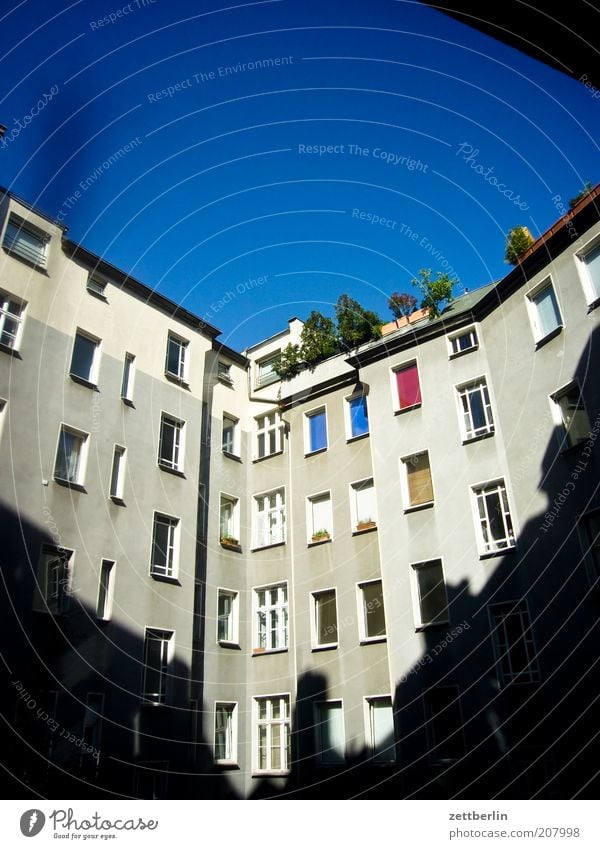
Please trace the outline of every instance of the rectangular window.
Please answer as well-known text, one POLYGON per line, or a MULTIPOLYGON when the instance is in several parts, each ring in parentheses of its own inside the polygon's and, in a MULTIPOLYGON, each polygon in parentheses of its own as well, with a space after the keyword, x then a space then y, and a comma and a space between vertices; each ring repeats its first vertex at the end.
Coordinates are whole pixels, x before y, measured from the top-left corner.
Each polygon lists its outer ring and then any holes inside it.
POLYGON ((566 444, 570 447, 585 441, 589 437, 591 428, 589 419, 578 383, 574 382, 552 395, 554 420, 562 432, 562 439, 566 440, 566 444))
POLYGON ((333 528, 333 516, 332 509, 331 494, 327 492, 307 498, 307 517, 308 543, 324 542, 331 539, 333 528))
POLYGON ((411 574, 413 603, 414 614, 416 627, 421 628, 430 625, 443 624, 449 621, 446 589, 441 558, 425 562, 412 564, 411 574))
POLYGON ((401 460, 404 471, 405 509, 409 509, 432 504, 434 500, 431 472, 428 452, 424 451, 404 458, 401 460))
POLYGON ((105 299, 105 291, 107 284, 104 280, 91 273, 89 273, 86 285, 87 291, 91 294, 105 299))
POLYGON ((38 580, 36 590, 36 598, 34 602, 34 609, 56 615, 60 615, 68 611, 70 598, 72 577, 71 572, 72 551, 43 545, 38 564, 38 580))
POLYGON ((0 344, 12 350, 18 351, 23 322, 24 304, 16 300, 11 296, 4 292, 0 292, 0 344))
POLYGON ((283 430, 283 426, 280 415, 278 411, 274 411, 263 416, 256 418, 256 434, 257 438, 256 449, 256 458, 258 459, 275 454, 283 450, 283 444, 282 440, 283 430))
POLYGON ((352 526, 353 532, 358 532, 370 529, 376 527, 377 523, 377 511, 373 478, 351 484, 350 491, 351 497, 350 501, 352 526))
POLYGON ((189 342, 173 334, 168 334, 165 368, 165 373, 170 376, 174 377, 183 382, 187 380, 187 351, 189 342))
POLYGON ((464 440, 471 440, 494 432, 494 422, 487 384, 484 377, 458 387, 457 388, 461 416, 461 432, 464 440))
POLYGON ((231 375, 231 365, 228 363, 222 361, 218 361, 217 366, 217 375, 218 379, 230 385, 233 383, 231 375))
POLYGON ((236 457, 240 457, 239 421, 228 414, 224 414, 222 424, 222 452, 236 457))
POLYGON ((360 637, 362 642, 381 639, 386 636, 386 628, 382 586, 381 580, 376 580, 363 583, 358 585, 359 597, 359 615, 360 637))
POLYGON ((215 706, 214 758, 217 764, 222 764, 227 763, 232 764, 237 762, 237 704, 233 703, 217 702, 215 706))
POLYGON ((78 485, 83 485, 88 438, 87 434, 64 425, 61 426, 54 470, 54 479, 78 485))
POLYGON ((42 233, 32 226, 11 215, 6 228, 3 244, 4 248, 39 267, 45 267, 47 262, 47 247, 49 240, 49 236, 42 233))
POLYGON ((515 540, 505 484, 503 480, 479 486, 472 488, 476 503, 477 527, 480 552, 484 554, 504 550, 515 546, 515 540))
POLYGON ((305 453, 308 454, 327 449, 328 444, 327 433, 326 411, 324 407, 321 409, 305 414, 305 453))
POLYGON ((562 318, 554 288, 549 278, 527 295, 535 341, 540 342, 563 325, 562 318))
POLYGON ((111 619, 114 594, 115 577, 116 575, 115 561, 103 559, 101 565, 99 580, 96 617, 98 620, 107 621, 111 619))
POLYGON ((97 381, 99 354, 99 340, 77 330, 75 337, 70 367, 70 375, 83 381, 89 384, 96 385, 97 381))
POLYGON ((467 353, 478 349, 478 338, 476 328, 470 327, 448 337, 449 355, 451 358, 459 356, 464 353, 467 353))
POLYGON ((316 749, 318 761, 324 765, 342 765, 345 761, 345 737, 342 701, 319 702, 315 706, 315 721, 316 749))
POLYGON ((394 722, 391 696, 366 698, 366 738, 367 746, 370 751, 373 762, 378 763, 393 763, 396 759, 394 722))
POLYGON ((257 386, 262 387, 278 381, 279 377, 275 370, 275 366, 278 361, 281 353, 279 351, 257 363, 257 386))
POLYGON ((590 249, 583 249, 587 252, 578 254, 579 264, 587 302, 590 305, 595 304, 600 298, 600 244, 597 244, 590 249))
POLYGON ((501 684, 506 685, 510 683, 531 683, 539 681, 539 671, 537 663, 532 631, 528 609, 525 600, 488 605, 494 651, 501 684))
POLYGON ((239 499, 225 495, 221 495, 220 500, 220 543, 235 546, 239 546, 240 536, 239 499))
POLYGON ((234 591, 223 589, 218 589, 217 612, 217 641, 220 643, 226 643, 239 644, 239 638, 238 634, 239 628, 239 594, 234 591))
POLYGON ((147 761, 145 762, 137 762, 134 771, 134 796, 138 799, 166 799, 168 789, 169 761, 147 761))
POLYGON ((287 583, 278 584, 254 590, 255 609, 255 621, 254 652, 260 652, 287 649, 288 645, 288 600, 287 583))
POLYGON ((94 753, 96 760, 101 748, 101 740, 102 724, 104 708, 104 695, 101 693, 88 693, 86 697, 86 705, 83 723, 83 730, 82 739, 86 746, 91 747, 96 751, 94 753))
POLYGON ((110 496, 113 500, 122 501, 124 490, 125 467, 126 457, 126 448, 115 444, 113 455, 110 486, 110 496))
POLYGON ((254 497, 255 516, 254 539, 254 547, 258 548, 285 542, 285 489, 281 489, 254 497))
POLYGON ((131 402, 133 398, 133 389, 135 373, 135 355, 126 352, 124 362, 121 389, 121 399, 126 402, 131 402))
POLYGON ((152 549, 150 572, 151 576, 174 578, 177 572, 179 536, 179 519, 161 514, 154 513, 152 549))
POLYGON ((362 394, 346 399, 347 425, 348 438, 352 439, 369 434, 369 427, 367 403, 367 396, 362 394))
POLYGON ((184 435, 185 423, 168 415, 163 413, 161 417, 158 457, 158 464, 162 467, 174 471, 183 472, 184 446, 184 435))
POLYGON ((416 363, 411 363, 394 370, 397 396, 397 410, 409 409, 422 403, 418 368, 416 363))
POLYGON ((255 698, 256 724, 256 772, 273 772, 280 773, 289 771, 291 760, 290 709, 289 696, 271 696, 255 698))
POLYGON ((581 517, 580 522, 584 555, 588 564, 588 571, 591 585, 596 586, 600 579, 600 511, 581 517))
POLYGON ((456 760, 464 754, 464 741, 463 737, 459 690, 457 686, 443 686, 430 689, 424 695, 424 700, 430 760, 434 763, 444 763, 456 760))
POLYGON ((145 628, 143 671, 142 701, 155 704, 163 704, 167 703, 169 666, 172 658, 174 635, 173 631, 151 628, 145 628))
POLYGON ((329 589, 311 593, 312 605, 313 633, 313 647, 318 648, 327 648, 336 647, 338 643, 338 623, 336 597, 336 589, 329 589))

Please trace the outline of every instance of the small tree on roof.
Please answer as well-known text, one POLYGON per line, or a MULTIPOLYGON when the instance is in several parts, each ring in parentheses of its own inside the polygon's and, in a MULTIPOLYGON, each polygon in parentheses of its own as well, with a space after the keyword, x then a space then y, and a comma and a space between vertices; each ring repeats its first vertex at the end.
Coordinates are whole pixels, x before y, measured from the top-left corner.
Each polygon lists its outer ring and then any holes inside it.
POLYGON ((506 239, 505 262, 514 265, 518 263, 520 256, 533 244, 534 239, 529 230, 526 226, 517 225, 508 232, 506 239))
POLYGON ((335 305, 335 311, 337 322, 337 332, 340 345, 346 349, 351 349, 361 344, 381 337, 381 327, 383 322, 375 312, 363 308, 358 302, 344 293, 338 299, 335 305))
POLYGON ((390 296, 388 300, 388 306, 394 317, 397 320, 403 317, 408 318, 416 308, 417 298, 411 294, 394 292, 390 296))
POLYGON ((443 307, 454 300, 452 293, 452 281, 446 272, 443 274, 438 272, 435 279, 432 278, 432 273, 431 269, 421 269, 419 272, 419 279, 415 278, 410 282, 422 293, 421 309, 427 309, 430 321, 440 316, 443 307))

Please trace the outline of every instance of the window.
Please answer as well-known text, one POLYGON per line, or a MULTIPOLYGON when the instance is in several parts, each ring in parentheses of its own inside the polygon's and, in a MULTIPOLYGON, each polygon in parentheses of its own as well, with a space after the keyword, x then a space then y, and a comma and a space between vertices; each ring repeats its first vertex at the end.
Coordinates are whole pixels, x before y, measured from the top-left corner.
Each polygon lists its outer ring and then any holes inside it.
POLYGON ((487 384, 484 377, 457 388, 461 418, 461 428, 463 439, 468 440, 494 433, 494 422, 487 384))
POLYGON ((506 489, 503 480, 472 488, 476 503, 477 526, 480 552, 485 554, 504 550, 515 546, 515 540, 506 489))
POLYGON ((254 652, 260 652, 287 649, 288 645, 288 603, 287 582, 254 590, 255 606, 255 623, 254 652))
POLYGON ((124 489, 125 466, 126 458, 126 450, 123 446, 115 445, 113 455, 110 486, 110 497, 116 501, 122 501, 124 489))
POLYGON ((275 370, 275 366, 278 361, 281 353, 279 351, 257 363, 257 386, 262 387, 278 381, 279 377, 275 370))
POLYGON ((220 501, 220 543, 235 546, 239 545, 240 530, 239 513, 239 499, 221 494, 220 501))
POLYGON ((0 344, 14 351, 18 350, 22 329, 24 308, 24 304, 16 300, 11 296, 4 292, 0 292, 0 344))
POLYGON ((74 552, 59 548, 43 545, 38 565, 38 583, 36 589, 36 599, 34 603, 34 609, 56 615, 64 614, 68 609, 71 591, 71 560, 74 552))
POLYGON ((336 597, 336 589, 329 589, 311 593, 312 604, 313 636, 313 647, 318 648, 329 648, 336 647, 338 643, 338 623, 336 597))
POLYGON ((376 763, 392 763, 396 760, 394 722, 391 696, 366 698, 366 738, 367 746, 371 753, 372 761, 376 763))
POLYGON ((254 497, 255 509, 255 547, 258 548, 285 542, 285 489, 280 489, 254 497))
POLYGON ((580 273, 582 280, 587 301, 589 305, 595 304, 600 298, 600 244, 596 243, 589 251, 586 247, 586 253, 580 253, 577 257, 579 261, 580 273))
POLYGON ((236 457, 240 457, 239 430, 239 421, 228 414, 224 414, 222 425, 222 452, 236 457))
POLYGON ((54 478, 59 481, 77 485, 83 485, 86 456, 87 452, 88 434, 76 430, 65 425, 61 425, 58 446, 55 463, 54 478))
POLYGON ((593 586, 597 585, 600 578, 600 511, 580 517, 580 528, 582 535, 583 550, 587 560, 590 582, 593 586))
POLYGON ((224 643, 239 644, 238 628, 239 612, 239 594, 234 591, 222 589, 218 589, 217 600, 217 642, 224 643))
POLYGON ((161 514, 155 512, 154 517, 151 561, 150 572, 151 576, 172 578, 176 576, 177 568, 179 536, 179 519, 161 514))
POLYGON ((346 399, 347 429, 348 439, 353 439, 369 434, 369 427, 367 403, 367 396, 362 394, 346 399))
POLYGON ((441 558, 425 562, 412 564, 411 574, 412 586, 413 606, 416 628, 422 628, 430 625, 443 624, 449 622, 446 589, 441 558))
POLYGON ((501 684, 506 685, 510 683, 532 683, 539 680, 539 672, 537 664, 533 636, 527 604, 524 600, 490 605, 489 610, 491 629, 495 656, 501 684))
POLYGON ((173 651, 174 632, 155 628, 145 628, 142 701, 155 704, 164 704, 167 700, 168 673, 173 651))
POLYGON ((283 443, 282 439, 283 431, 283 426, 280 415, 278 411, 274 411, 263 416, 256 418, 256 426, 257 444, 256 457, 258 459, 275 454, 283 450, 283 443))
POLYGON ((290 713, 289 696, 270 696, 255 699, 256 722, 256 772, 285 772, 289 770, 291 760, 290 713))
POLYGON ((233 703, 216 702, 215 707, 214 757, 217 764, 227 763, 232 764, 236 763, 237 759, 237 704, 233 703))
POLYGON ((331 539, 333 526, 333 518, 332 511, 331 494, 327 492, 307 498, 307 517, 308 543, 323 542, 331 539))
POLYGON ((99 297, 105 299, 105 291, 107 284, 104 280, 91 273, 90 273, 87 280, 86 289, 91 294, 99 297))
POLYGON ((361 642, 383 639, 386 634, 386 626, 381 579, 358 584, 359 598, 359 622, 361 642))
POLYGON ((231 365, 228 363, 222 361, 218 361, 217 366, 217 375, 218 379, 228 384, 232 384, 233 382, 231 375, 231 365))
POLYGON ((457 686, 444 686, 432 688, 424 694, 424 700, 430 760, 434 763, 443 763, 459 759, 464 753, 464 743, 462 731, 462 718, 460 704, 459 690, 457 686))
POLYGON ((114 593, 115 576, 116 572, 115 566, 115 562, 111 560, 103 559, 101 565, 99 581, 96 616, 97 620, 107 621, 111 619, 114 593))
POLYGON ((402 459, 404 471, 404 495, 406 510, 432 504, 434 496, 428 451, 424 451, 402 459))
POLYGON ((124 361, 121 391, 121 399, 125 402, 131 403, 133 396, 133 389, 135 373, 135 355, 126 352, 124 361))
POLYGON ((185 423, 168 415, 163 413, 161 417, 158 457, 158 464, 163 468, 173 471, 183 472, 184 448, 184 433, 185 423))
POLYGON ((464 353, 470 352, 478 348, 478 337, 475 327, 470 327, 448 337, 449 355, 451 358, 459 356, 464 353))
POLYGON ((187 381, 187 355, 188 341, 169 333, 168 336, 165 369, 165 373, 169 376, 177 378, 181 382, 187 381))
POLYGON ((134 771, 134 794, 137 799, 167 799, 167 794, 169 767, 169 761, 148 761, 146 762, 137 762, 134 771))
POLYGON ((360 532, 377 526, 377 512, 373 479, 369 479, 351 484, 350 489, 350 499, 352 528, 353 532, 360 532))
POLYGON ((342 765, 345 760, 345 738, 342 701, 330 701, 315 704, 315 720, 316 748, 318 760, 322 765, 342 765))
POLYGON ((326 412, 325 407, 321 409, 305 414, 305 453, 308 454, 327 449, 328 442, 327 437, 327 433, 326 412))
POLYGON ((584 441, 589 437, 591 428, 589 419, 578 383, 574 382, 552 395, 554 419, 561 429, 568 446, 573 446, 584 441))
POLYGON ((85 334, 78 330, 75 337, 70 368, 70 376, 81 380, 89 384, 95 385, 97 380, 99 353, 99 340, 85 334))
POLYGON ((6 228, 3 245, 9 251, 42 268, 46 266, 47 258, 47 247, 50 237, 30 225, 26 224, 21 220, 11 215, 6 228))
POLYGON ((97 759, 101 746, 101 735, 104 706, 104 695, 100 693, 88 693, 86 697, 86 705, 83 723, 83 730, 82 739, 86 746, 90 746, 96 751, 93 753, 97 759))
POLYGON ((535 339, 538 343, 563 326, 562 318, 553 286, 549 278, 527 295, 530 314, 535 339))
POLYGON ((419 376, 417 364, 414 362, 395 369, 393 373, 396 387, 397 407, 399 411, 411 408, 420 405, 422 401, 421 394, 419 376))

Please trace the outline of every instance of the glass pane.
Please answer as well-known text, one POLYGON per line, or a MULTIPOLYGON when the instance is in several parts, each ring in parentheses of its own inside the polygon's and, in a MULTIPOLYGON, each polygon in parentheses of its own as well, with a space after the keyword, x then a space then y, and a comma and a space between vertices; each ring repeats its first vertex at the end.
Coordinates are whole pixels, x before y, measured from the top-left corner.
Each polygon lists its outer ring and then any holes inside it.
POLYGON ((421 403, 421 397, 419 379, 417 365, 413 364, 396 372, 397 387, 398 391, 399 405, 401 409, 421 403))
POLYGON ((416 506, 427 503, 433 500, 433 492, 428 453, 424 452, 423 454, 415 455, 405 462, 408 478, 409 502, 411 506, 416 506))
POLYGON ((385 618, 381 582, 379 581, 362 586, 365 621, 365 631, 366 637, 376 637, 385 635, 385 618))
POLYGON ((319 749, 322 762, 332 764, 340 764, 344 762, 345 741, 344 736, 342 704, 319 705, 319 749))
POLYGON ((552 286, 548 286, 534 298, 538 313, 538 317, 541 331, 543 335, 548 334, 562 323, 554 290, 552 286))
POLYGON ((362 396, 357 398, 351 399, 349 403, 350 407, 351 435, 353 437, 359 436, 369 432, 369 428, 366 396, 362 396))
POLYGON ((267 726, 259 726, 258 733, 258 766, 262 771, 267 769, 267 726))
POLYGON ((436 622, 447 618, 447 607, 446 592, 441 561, 434 561, 418 568, 417 573, 419 592, 421 616, 423 624, 436 622))
POLYGON ((589 436, 590 428, 590 422, 578 387, 574 387, 560 397, 559 402, 568 439, 569 445, 574 445, 584 440, 589 436))
POLYGON ((181 343, 173 338, 169 338, 167 352, 167 371, 173 374, 180 376, 180 363, 181 343))
POLYGON ((469 395, 470 407, 473 427, 475 434, 487 430, 485 411, 481 389, 479 386, 470 390, 469 395))
POLYGON ((92 376, 92 368, 96 347, 96 343, 86 337, 77 334, 75 340, 70 370, 72 374, 86 380, 91 380, 92 376))
POLYGON ((334 589, 320 594, 316 598, 317 638, 319 644, 323 645, 331 643, 336 643, 338 638, 337 631, 336 597, 334 589))
POLYGON ((600 245, 585 256, 585 262, 590 280, 592 285, 594 299, 600 297, 600 245))
POLYGON ((394 741, 395 741, 393 716, 391 700, 386 698, 373 700, 370 704, 370 713, 372 742, 372 746, 376 761, 381 762, 390 762, 395 760, 395 756, 394 741))
POLYGON ((155 520, 154 533, 154 540, 152 560, 153 565, 166 567, 168 562, 168 555, 170 531, 170 525, 160 520, 155 520))
POLYGON ((309 416, 309 436, 310 442, 309 451, 315 451, 327 448, 326 421, 326 416, 324 411, 309 416))
POLYGON ((282 768, 281 757, 281 744, 282 726, 275 724, 270 726, 271 730, 271 770, 279 770, 282 768))
POLYGON ((506 535, 502 507, 498 491, 485 494, 488 517, 489 528, 491 539, 497 542, 505 541, 506 535))

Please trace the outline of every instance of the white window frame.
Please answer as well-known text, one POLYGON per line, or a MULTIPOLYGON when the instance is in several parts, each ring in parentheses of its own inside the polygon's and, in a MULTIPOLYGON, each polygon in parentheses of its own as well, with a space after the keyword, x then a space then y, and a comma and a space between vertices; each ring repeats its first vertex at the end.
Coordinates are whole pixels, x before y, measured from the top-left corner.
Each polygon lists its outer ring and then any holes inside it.
POLYGON ((447 337, 448 355, 449 359, 454 359, 466 354, 476 351, 480 347, 479 338, 479 329, 476 324, 472 324, 448 335, 447 337), (470 346, 463 348, 455 348, 455 342, 466 336, 470 336, 470 346))
POLYGON ((410 572, 411 594, 415 627, 417 631, 423 630, 430 627, 435 627, 441 625, 446 625, 450 622, 446 579, 444 570, 443 557, 434 557, 425 560, 410 564, 410 572), (426 621, 423 619, 421 603, 421 593, 419 579, 419 570, 433 563, 439 563, 441 568, 446 602, 445 606, 446 616, 441 618, 430 621, 426 621))
POLYGON ((236 540, 236 543, 229 543, 232 545, 240 545, 240 499, 227 493, 220 492, 219 505, 219 541, 222 542, 226 536, 236 540), (231 533, 223 534, 223 509, 226 503, 231 505, 231 533))
POLYGON ((2 289, 0 292, 0 338, 5 331, 4 329, 6 321, 16 322, 17 325, 16 332, 8 334, 12 337, 12 343, 0 342, 1 347, 12 352, 18 352, 20 347, 22 338, 27 304, 24 300, 2 289), (18 308, 18 313, 11 312, 9 308, 10 303, 18 308))
POLYGON ((434 506, 435 502, 435 489, 433 479, 431 460, 429 449, 419 449, 404 457, 400 458, 401 482, 402 496, 404 507, 404 513, 408 513, 434 506), (429 467, 432 495, 432 499, 418 504, 412 504, 410 500, 410 492, 408 480, 408 464, 414 458, 421 456, 427 454, 429 462, 429 467))
POLYGON ((260 695, 253 697, 253 773, 260 775, 284 775, 290 773, 291 761, 291 699, 289 693, 260 695), (272 734, 271 730, 275 724, 281 726, 279 751, 281 756, 282 768, 273 770, 270 760, 272 748, 272 734), (267 755, 267 766, 261 770, 259 753, 260 741, 259 728, 262 724, 267 727, 266 743, 265 748, 267 755), (286 705, 286 714, 284 718, 274 719, 268 714, 272 713, 272 704, 278 698, 281 710, 282 703, 286 705), (259 720, 259 701, 267 700, 271 707, 267 709, 267 719, 259 720))
POLYGON ((464 756, 465 749, 464 730, 464 724, 460 688, 456 685, 451 684, 447 685, 441 685, 430 688, 428 692, 423 692, 423 706, 425 718, 426 732, 430 762, 437 764, 449 764, 455 762, 464 756), (461 746, 461 756, 445 757, 436 756, 436 751, 446 740, 436 741, 435 737, 433 720, 435 715, 430 709, 430 703, 428 698, 431 690, 442 690, 440 689, 453 690, 457 697, 451 701, 456 702, 460 721, 457 730, 446 736, 456 733, 460 736, 461 746))
POLYGON ((310 545, 325 541, 333 540, 333 506, 331 489, 305 497, 306 499, 306 515, 307 537, 307 544, 310 545), (315 527, 313 511, 313 503, 322 501, 329 502, 329 523, 330 527, 315 527), (327 531, 328 536, 321 539, 315 539, 314 536, 320 531, 327 531))
POLYGON ((369 407, 368 400, 368 394, 362 390, 358 392, 355 392, 344 398, 344 409, 346 433, 346 437, 347 441, 353 441, 364 438, 370 435, 369 407), (368 428, 364 433, 355 435, 352 434, 352 425, 351 402, 357 399, 362 399, 364 398, 367 410, 367 416, 368 428))
POLYGON ((165 375, 182 383, 188 383, 189 363, 189 341, 178 334, 174 332, 169 331, 167 337, 167 342, 165 364, 165 375), (178 366, 177 372, 174 372, 169 369, 169 356, 170 348, 172 343, 179 347, 178 366))
MULTIPOLYGON (((473 514, 476 531, 477 543, 480 557, 498 555, 515 548, 517 535, 516 520, 516 515, 512 507, 512 501, 509 497, 508 487, 504 476, 494 479, 470 485, 473 514), (499 546, 495 543, 486 542, 482 526, 482 519, 480 512, 478 493, 488 490, 492 491, 500 488, 504 489, 506 504, 502 521, 508 534, 499 541, 507 540, 507 545, 499 546), (508 514, 510 527, 505 520, 508 514)), ((481 503, 484 508, 485 518, 489 527, 489 514, 485 500, 481 503)))
POLYGON ((289 608, 289 588, 287 580, 253 588, 253 654, 264 654, 289 650, 290 623, 289 608), (270 645, 272 633, 269 620, 272 612, 276 613, 275 634, 275 645, 270 645), (278 591, 277 604, 270 604, 269 595, 273 589, 278 591), (260 623, 261 613, 264 614, 264 641, 265 645, 261 645, 261 627, 260 623), (265 604, 260 606, 259 597, 260 592, 265 592, 265 604), (285 590, 285 597, 282 591, 285 590))
POLYGON ((233 379, 231 375, 231 364, 221 360, 217 360, 217 378, 222 381, 229 385, 233 385, 233 379))
POLYGON ((90 434, 69 425, 63 422, 60 423, 54 461, 53 474, 54 480, 67 485, 83 487, 85 479, 90 438, 90 434), (58 463, 61 450, 61 441, 63 432, 67 433, 77 438, 81 441, 78 457, 77 472, 75 479, 59 476, 57 472, 58 463))
POLYGON ((135 375, 135 362, 136 356, 126 351, 123 363, 123 369, 121 385, 121 394, 120 396, 123 402, 131 404, 133 400, 133 394, 135 375))
POLYGON ((585 442, 589 437, 589 433, 582 437, 576 441, 569 435, 570 431, 564 418, 563 410, 559 401, 572 390, 576 389, 579 395, 579 400, 585 413, 588 423, 589 428, 591 431, 591 425, 581 389, 578 379, 574 379, 557 390, 549 396, 553 421, 560 431, 559 444, 565 448, 570 448, 585 442))
POLYGON ((315 750, 318 763, 323 766, 336 767, 340 767, 344 765, 346 761, 346 738, 345 723, 343 699, 328 699, 320 701, 314 703, 315 750), (334 706, 339 707, 340 712, 342 749, 341 753, 337 753, 332 747, 325 749, 322 733, 323 724, 322 719, 322 710, 334 706))
POLYGON ((160 511, 154 511, 153 516, 150 556, 150 576, 154 578, 175 580, 178 574, 178 570, 180 549, 180 537, 181 521, 179 517, 171 516, 160 511), (152 563, 153 559, 155 544, 155 537, 157 524, 162 524, 167 526, 172 529, 169 533, 168 549, 166 553, 166 565, 152 563))
POLYGON ((268 371, 266 377, 261 374, 263 367, 275 362, 281 356, 281 351, 278 350, 256 361, 256 388, 260 389, 264 387, 280 381, 280 379, 276 372, 272 369, 268 371))
POLYGON ((376 496, 373 476, 362 480, 351 482, 349 485, 349 493, 352 533, 361 533, 370 528, 362 528, 358 527, 359 523, 364 523, 368 520, 373 523, 376 529, 378 521, 376 496), (368 488, 372 488, 373 508, 373 516, 363 516, 359 515, 357 492, 368 488), (370 483, 370 487, 366 486, 370 483))
POLYGON ((223 411, 222 419, 221 440, 221 448, 223 453, 227 456, 239 458, 241 454, 240 441, 240 423, 239 418, 223 411), (225 433, 230 430, 231 432, 231 449, 226 448, 225 433), (226 426, 226 421, 231 422, 230 426, 226 426))
POLYGON ((383 590, 383 582, 381 578, 377 578, 358 582, 356 585, 356 590, 359 630, 359 639, 361 644, 387 641, 387 621, 385 618, 385 604, 383 590), (364 594, 363 590, 367 585, 379 583, 381 587, 381 596, 386 630, 384 634, 371 636, 367 635, 367 627, 364 594))
POLYGON ((11 255, 20 257, 38 268, 46 268, 48 256, 48 248, 51 236, 30 222, 25 221, 15 214, 10 214, 3 238, 3 246, 11 255), (22 245, 17 240, 19 234, 9 235, 9 228, 15 228, 16 231, 21 231, 39 242, 40 244, 38 252, 26 245, 22 245))
POLYGON ((535 343, 539 345, 546 340, 551 338, 561 332, 564 327, 564 319, 557 292, 554 282, 550 274, 539 283, 525 293, 525 297, 535 343), (548 331, 543 329, 539 319, 539 313, 536 299, 548 288, 552 289, 560 321, 557 326, 548 331))
POLYGON ((393 707, 393 701, 390 694, 382 694, 380 695, 372 695, 364 697, 363 702, 365 729, 365 739, 366 747, 371 754, 371 763, 384 766, 395 763, 397 759, 396 744, 396 736, 393 707), (376 743, 373 719, 373 704, 376 702, 387 702, 388 700, 392 715, 393 743, 389 746, 381 753, 376 753, 376 743))
POLYGON ((580 249, 574 254, 577 270, 587 304, 590 309, 597 306, 600 299, 600 293, 595 293, 589 272, 588 271, 586 258, 593 252, 600 250, 600 235, 597 235, 589 241, 580 249))
POLYGON ((158 440, 157 464, 162 469, 168 471, 183 473, 184 469, 185 447, 186 423, 182 420, 165 411, 161 411, 158 440), (173 428, 172 451, 171 458, 163 456, 163 430, 164 426, 173 428))
POLYGON ((339 645, 339 632, 340 628, 339 621, 338 596, 336 587, 330 587, 310 592, 310 614, 312 641, 312 649, 315 651, 337 648, 339 645), (318 604, 319 598, 327 593, 333 593, 335 610, 336 626, 335 638, 327 642, 319 642, 319 623, 318 604))
POLYGON ((46 544, 42 544, 39 555, 37 570, 37 582, 34 598, 34 607, 36 611, 52 615, 61 615, 68 610, 73 589, 73 571, 74 551, 46 544), (52 566, 52 573, 48 570, 52 566))
POLYGON ((116 561, 109 559, 103 558, 100 565, 100 569, 98 577, 98 588, 96 608, 96 619, 100 621, 108 621, 112 618, 112 614, 116 576, 116 561))
POLYGON ((115 444, 113 450, 113 457, 111 467, 111 474, 109 486, 109 496, 114 502, 123 502, 127 449, 123 446, 115 444))
POLYGON ((284 486, 253 495, 253 548, 258 549, 286 543, 286 490, 284 486), (272 514, 279 514, 275 526, 279 528, 279 533, 272 540, 270 521, 272 514), (265 531, 262 539, 259 537, 258 526, 258 516, 262 511, 265 515, 264 522, 265 531), (277 503, 274 508, 267 507, 263 510, 258 509, 262 501, 263 506, 268 504, 267 500, 275 494, 277 503))
POLYGON ((317 407, 303 413, 304 435, 304 452, 306 456, 326 452, 329 448, 329 442, 328 413, 326 404, 322 404, 317 407), (325 420, 325 446, 318 448, 311 448, 310 427, 310 418, 323 413, 325 420))
POLYGON ((74 335, 69 368, 69 375, 74 381, 83 383, 92 387, 97 387, 101 354, 101 340, 97 337, 85 331, 78 327, 74 335), (88 377, 80 375, 73 371, 73 359, 78 336, 94 344, 94 351, 88 377))
POLYGON ((107 285, 107 281, 99 276, 94 272, 89 271, 86 283, 86 291, 93 296, 100 298, 106 301, 107 299, 105 293, 107 285))
POLYGON ((489 382, 486 375, 482 375, 456 385, 455 390, 460 430, 463 443, 474 441, 495 434, 495 421, 489 382), (478 434, 473 426, 473 419, 471 401, 471 394, 477 389, 482 398, 482 402, 486 424, 485 429, 478 434), (468 412, 463 408, 466 401, 468 412), (487 394, 487 404, 485 399, 487 394), (467 426, 467 417, 469 422, 467 426))
POLYGON ((419 409, 424 405, 424 397, 423 386, 421 376, 421 367, 418 357, 413 357, 405 361, 396 364, 390 367, 389 374, 392 403, 392 408, 395 413, 403 413, 407 411, 419 409), (403 407, 400 406, 400 397, 397 382, 397 372, 401 371, 411 366, 416 366, 417 370, 421 400, 413 404, 407 405, 403 407))
POLYGON ((256 425, 255 430, 256 439, 255 444, 255 459, 260 460, 277 454, 283 452, 283 429, 284 427, 279 410, 271 410, 255 418, 256 425), (273 431, 275 435, 275 450, 272 452, 267 450, 270 446, 270 436, 273 431), (259 442, 262 434, 264 441, 265 452, 261 455, 259 448, 259 442), (270 424, 268 420, 271 415, 275 416, 274 424, 270 424))
POLYGON ((214 704, 214 716, 213 751, 215 764, 223 766, 233 766, 237 765, 238 759, 238 703, 222 700, 216 700, 214 704), (228 743, 229 751, 226 757, 222 758, 217 756, 217 712, 219 707, 224 707, 228 709, 228 726, 225 732, 227 737, 229 738, 228 743))
POLYGON ((498 679, 502 687, 536 683, 540 682, 540 673, 529 607, 526 599, 499 602, 487 605, 491 636, 498 679), (526 626, 523 630, 523 637, 528 660, 527 675, 527 680, 516 680, 519 676, 513 671, 507 675, 504 670, 502 661, 505 656, 507 661, 512 666, 509 650, 503 651, 501 647, 493 611, 494 608, 510 608, 514 608, 509 611, 509 615, 520 615, 522 624, 526 619, 526 626))
POLYGON ((216 635, 216 641, 219 645, 232 646, 239 646, 239 591, 228 589, 229 588, 217 587, 217 594, 216 635), (230 638, 221 637, 219 624, 220 622, 219 603, 221 598, 226 596, 231 599, 231 611, 228 618, 228 631, 230 638))
POLYGON ((161 628, 154 626, 146 626, 144 630, 142 669, 142 681, 141 700, 143 704, 161 705, 169 703, 169 673, 174 659, 175 635, 175 630, 161 628), (147 645, 149 633, 160 634, 161 643, 166 643, 166 648, 162 648, 162 664, 159 672, 160 678, 160 690, 155 692, 149 692, 147 685, 147 645))

